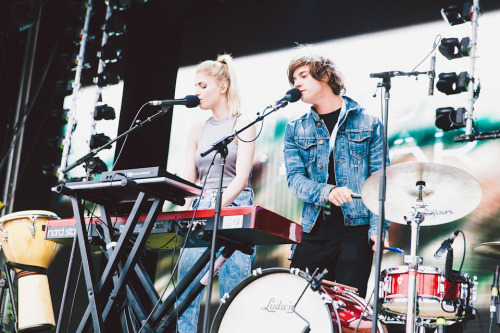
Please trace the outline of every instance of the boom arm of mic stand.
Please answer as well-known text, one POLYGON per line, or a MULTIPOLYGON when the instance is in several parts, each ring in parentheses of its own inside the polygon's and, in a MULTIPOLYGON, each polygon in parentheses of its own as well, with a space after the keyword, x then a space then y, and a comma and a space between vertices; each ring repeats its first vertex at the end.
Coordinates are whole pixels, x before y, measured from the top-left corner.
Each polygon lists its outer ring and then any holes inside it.
POLYGON ((371 79, 372 78, 390 78, 398 76, 411 76, 426 75, 431 74, 431 71, 421 72, 415 71, 411 72, 393 71, 389 71, 387 72, 374 73, 370 74, 371 79))
POLYGON ((90 151, 90 152, 62 170, 63 174, 71 170, 81 164, 86 162, 92 158, 100 152, 101 150, 106 149, 110 146, 115 142, 134 131, 142 127, 145 123, 149 123, 158 117, 166 113, 171 107, 170 105, 168 108, 162 107, 162 110, 153 115, 154 116, 149 117, 143 121, 136 123, 136 125, 118 136, 105 144, 101 146, 90 151))
MULTIPOLYGON (((274 108, 269 112, 262 115, 259 115, 255 120, 238 130, 237 130, 232 134, 223 138, 212 145, 212 147, 205 151, 200 154, 201 157, 204 157, 214 150, 218 150, 222 147, 229 145, 234 139, 237 135, 258 122, 261 121, 267 116, 278 109, 274 108)), ((264 111, 268 109, 270 107, 267 107, 264 111)))

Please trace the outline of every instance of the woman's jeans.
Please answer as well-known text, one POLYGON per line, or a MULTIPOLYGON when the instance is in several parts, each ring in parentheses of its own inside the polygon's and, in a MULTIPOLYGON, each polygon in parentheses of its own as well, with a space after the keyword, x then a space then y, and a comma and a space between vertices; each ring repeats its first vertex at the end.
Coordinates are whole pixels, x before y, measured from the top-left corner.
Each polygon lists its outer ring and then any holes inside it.
MULTIPOLYGON (((244 279, 251 274, 251 268, 252 264, 255 259, 255 250, 252 256, 244 254, 236 250, 221 268, 218 273, 219 277, 219 291, 221 297, 227 293, 228 294, 244 279)), ((196 333, 201 302, 204 294, 204 290, 199 294, 178 320, 178 333, 196 333)), ((181 253, 178 276, 179 281, 186 275, 201 255, 205 252, 206 248, 186 248, 181 253)), ((229 207, 238 206, 246 206, 253 205, 253 192, 251 188, 245 188, 229 207)), ((208 195, 201 198, 198 209, 214 208, 215 204, 215 197, 218 190, 207 190, 208 195)), ((193 287, 192 283, 179 298, 178 303, 182 300, 193 287)), ((194 282, 198 281, 208 270, 208 264, 197 277, 194 282)), ((196 198, 192 206, 196 205, 196 198)))

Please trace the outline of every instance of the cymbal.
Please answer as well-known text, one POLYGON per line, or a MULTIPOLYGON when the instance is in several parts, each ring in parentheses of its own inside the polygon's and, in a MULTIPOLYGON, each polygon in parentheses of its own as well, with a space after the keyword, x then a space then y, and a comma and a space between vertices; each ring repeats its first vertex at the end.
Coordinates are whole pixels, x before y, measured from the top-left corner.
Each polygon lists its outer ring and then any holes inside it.
POLYGON ((485 243, 477 244, 473 246, 473 251, 477 254, 493 258, 500 258, 500 244, 499 240, 494 242, 489 242, 485 243))
MULTIPOLYGON (((482 196, 482 190, 476 179, 461 169, 442 164, 417 162, 406 162, 393 165, 386 168, 386 186, 385 219, 406 225, 405 216, 411 216, 419 195, 419 190, 416 184, 421 181, 425 182, 425 188, 422 192, 422 202, 427 205, 425 216, 422 225, 436 225, 454 221, 467 215, 478 206, 482 196)), ((361 193, 362 200, 369 210, 379 215, 379 191, 381 170, 368 177, 363 185, 361 193)))

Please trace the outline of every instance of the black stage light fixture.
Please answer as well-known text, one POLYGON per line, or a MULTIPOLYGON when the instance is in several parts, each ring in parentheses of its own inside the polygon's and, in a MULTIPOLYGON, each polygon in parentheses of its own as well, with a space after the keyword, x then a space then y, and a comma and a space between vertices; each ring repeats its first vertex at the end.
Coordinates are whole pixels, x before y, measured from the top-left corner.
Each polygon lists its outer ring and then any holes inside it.
POLYGON ((470 39, 469 37, 465 37, 460 40, 460 42, 458 38, 443 38, 438 48, 439 52, 445 57, 449 60, 457 58, 469 56, 471 50, 470 39))
MULTIPOLYGON (((91 136, 89 146, 92 149, 98 148, 112 140, 109 137, 102 133, 98 133, 91 136)), ((112 147, 110 146, 109 146, 105 149, 109 149, 112 147)))
POLYGON ((57 152, 62 151, 63 147, 62 143, 63 139, 62 137, 58 136, 47 137, 46 142, 47 146, 51 148, 53 150, 57 152))
POLYGON ((440 108, 436 109, 435 125, 444 131, 448 131, 456 129, 465 127, 465 117, 466 109, 462 107, 455 110, 455 109, 451 107, 440 108))
POLYGON ((448 95, 456 94, 467 91, 468 87, 468 83, 470 82, 470 78, 467 72, 462 72, 458 75, 454 73, 440 73, 438 77, 439 79, 437 83, 436 82, 436 87, 439 91, 448 95))
POLYGON ((69 111, 68 109, 58 108, 49 111, 49 122, 54 125, 57 126, 61 126, 67 123, 67 114, 69 111))
POLYGON ((122 59, 123 48, 124 40, 125 36, 118 36, 110 36, 102 47, 99 56, 102 61, 106 63, 115 62, 122 59))
POLYGON ((120 11, 125 10, 130 8, 132 0, 108 0, 104 2, 110 7, 112 11, 120 11))
POLYGON ((50 178, 54 180, 57 180, 58 170, 58 166, 52 163, 53 164, 43 164, 41 168, 41 172, 44 177, 50 178))
POLYGON ((66 96, 71 95, 73 92, 72 83, 74 82, 71 80, 58 80, 57 82, 56 80, 55 90, 56 94, 63 97, 66 96))
POLYGON ((111 85, 113 85, 118 84, 121 78, 120 79, 120 75, 118 72, 119 68, 113 64, 109 63, 104 67, 102 72, 98 74, 97 78, 95 79, 95 83, 101 88, 111 85))
POLYGON ((112 120, 116 118, 116 114, 114 108, 109 106, 106 104, 100 104, 95 107, 93 115, 94 120, 98 121, 99 120, 112 120))
POLYGON ((114 13, 106 20, 105 25, 105 30, 104 28, 105 33, 109 36, 116 36, 124 34, 126 31, 126 24, 122 16, 117 13, 114 13))
POLYGON ((442 8, 441 11, 442 16, 445 21, 452 26, 460 24, 471 21, 472 15, 472 2, 466 0, 464 3, 452 5, 442 8))

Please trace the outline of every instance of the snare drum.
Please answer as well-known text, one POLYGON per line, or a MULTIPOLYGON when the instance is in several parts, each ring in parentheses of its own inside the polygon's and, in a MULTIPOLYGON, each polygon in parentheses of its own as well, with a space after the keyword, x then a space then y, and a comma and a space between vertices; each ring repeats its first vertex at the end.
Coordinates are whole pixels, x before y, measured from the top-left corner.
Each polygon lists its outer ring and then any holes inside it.
POLYGON ((6 259, 15 268, 18 278, 18 323, 19 331, 37 330, 55 327, 55 323, 47 275, 47 270, 57 251, 57 243, 45 239, 45 232, 47 220, 60 218, 52 212, 36 210, 18 212, 6 215, 0 219, 1 243, 6 259))
MULTIPOLYGON (((358 327, 357 332, 371 332, 372 324, 371 320, 372 308, 352 290, 338 286, 330 287, 323 284, 318 291, 313 291, 309 285, 307 274, 296 269, 273 268, 264 270, 257 270, 249 277, 240 283, 229 295, 225 295, 215 317, 212 327, 212 332, 224 333, 229 332, 300 332, 309 325, 311 332, 353 332, 358 327)), ((378 333, 384 332, 384 326, 379 324, 378 333)))
MULTIPOLYGON (((455 314, 455 304, 461 304, 464 308, 473 306, 475 301, 476 287, 467 274, 454 272, 451 279, 457 281, 453 283, 444 278, 443 270, 436 267, 426 266, 419 266, 417 274, 417 281, 416 285, 418 317, 424 319, 435 319, 442 317, 448 320, 460 319, 464 314, 455 314)), ((399 266, 394 268, 389 268, 381 272, 380 285, 381 289, 380 293, 382 300, 382 308, 386 315, 390 316, 406 316, 408 295, 408 266, 399 266)))

